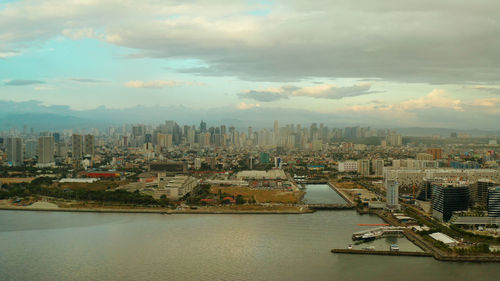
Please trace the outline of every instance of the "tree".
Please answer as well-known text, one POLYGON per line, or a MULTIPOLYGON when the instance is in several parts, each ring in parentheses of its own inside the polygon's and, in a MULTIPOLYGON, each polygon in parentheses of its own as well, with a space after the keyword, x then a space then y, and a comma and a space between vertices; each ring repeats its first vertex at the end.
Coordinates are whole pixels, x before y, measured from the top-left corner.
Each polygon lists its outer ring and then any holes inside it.
POLYGON ((246 201, 242 195, 237 195, 236 200, 236 204, 241 205, 246 203, 246 201))

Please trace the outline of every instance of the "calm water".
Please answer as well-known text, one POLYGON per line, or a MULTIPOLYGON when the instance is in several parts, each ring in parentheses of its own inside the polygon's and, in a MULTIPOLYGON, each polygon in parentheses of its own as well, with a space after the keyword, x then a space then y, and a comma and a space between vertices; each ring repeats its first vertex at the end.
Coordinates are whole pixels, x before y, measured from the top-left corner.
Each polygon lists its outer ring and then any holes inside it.
POLYGON ((312 184, 308 185, 305 185, 305 189, 306 193, 303 200, 305 203, 314 204, 341 204, 346 202, 340 195, 329 186, 325 184, 312 184))
MULTIPOLYGON (((0 211, 0 280, 7 280, 398 280, 499 280, 500 264, 475 264, 445 263, 426 258, 341 255, 331 254, 329 250, 336 247, 345 248, 349 242, 352 232, 360 230, 358 223, 381 223, 380 218, 367 215, 362 216, 353 211, 328 211, 299 215, 179 215, 79 213, 0 211)), ((377 249, 387 248, 390 243, 398 243, 402 250, 417 250, 406 238, 394 241, 379 240, 373 243, 377 249)))

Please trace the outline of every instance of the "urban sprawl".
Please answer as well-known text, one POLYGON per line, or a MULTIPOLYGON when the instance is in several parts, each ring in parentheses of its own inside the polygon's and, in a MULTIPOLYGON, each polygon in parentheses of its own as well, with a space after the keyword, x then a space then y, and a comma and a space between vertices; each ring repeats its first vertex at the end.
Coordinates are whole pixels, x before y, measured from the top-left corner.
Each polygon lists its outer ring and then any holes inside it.
POLYGON ((330 128, 316 122, 306 126, 290 124, 282 127, 276 120, 271 128, 237 128, 225 125, 209 126, 203 121, 197 126, 181 126, 172 120, 158 125, 126 125, 105 129, 75 129, 56 132, 40 132, 26 126, 0 132, 0 206, 4 209, 18 209, 161 212, 168 213, 249 213, 253 212, 274 213, 298 213, 311 212, 321 207, 339 208, 340 206, 314 206, 303 201, 304 185, 318 183, 328 184, 346 200, 346 207, 356 208, 359 212, 376 214, 393 226, 404 227, 408 238, 425 250, 439 257, 473 257, 498 259, 500 244, 500 148, 497 136, 475 136, 459 131, 446 136, 405 136, 394 130, 365 127, 330 128))

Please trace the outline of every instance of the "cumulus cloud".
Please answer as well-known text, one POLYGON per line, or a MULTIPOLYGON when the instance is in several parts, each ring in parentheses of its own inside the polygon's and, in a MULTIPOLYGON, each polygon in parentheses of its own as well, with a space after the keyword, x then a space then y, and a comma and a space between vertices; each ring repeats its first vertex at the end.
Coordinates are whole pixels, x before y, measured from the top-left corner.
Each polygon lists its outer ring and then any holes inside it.
POLYGON ((376 93, 380 91, 371 91, 371 84, 364 83, 357 85, 344 87, 340 87, 332 84, 321 84, 313 86, 303 87, 302 88, 294 86, 285 86, 278 88, 269 88, 262 90, 245 90, 237 95, 241 98, 252 99, 263 102, 269 102, 292 97, 302 96, 315 98, 328 99, 332 99, 336 100, 348 97, 352 97, 376 93))
POLYGON ((125 86, 129 88, 140 88, 155 89, 159 89, 167 87, 172 87, 185 85, 190 86, 200 86, 205 85, 204 83, 187 81, 179 81, 161 80, 145 81, 135 80, 133 81, 129 81, 125 83, 125 86))
POLYGON ((381 0, 370 4, 366 1, 322 0, 312 2, 304 0, 277 0, 264 9, 270 12, 265 16, 254 16, 251 12, 262 8, 257 1, 198 1, 194 2, 143 0, 76 1, 70 0, 14 1, 0 10, 0 26, 9 26, 0 31, 0 40, 10 49, 18 51, 25 47, 63 35, 75 39, 90 37, 135 50, 135 57, 170 58, 192 58, 202 61, 204 66, 190 68, 183 71, 205 75, 229 75, 251 80, 274 81, 294 81, 310 77, 376 77, 388 80, 409 82, 490 84, 500 82, 500 42, 499 35, 500 2, 493 1, 483 4, 465 0, 419 1, 381 0))
POLYGON ((36 80, 7 80, 9 81, 5 81, 5 85, 8 86, 22 86, 39 84, 43 84, 45 83, 44 81, 36 80))

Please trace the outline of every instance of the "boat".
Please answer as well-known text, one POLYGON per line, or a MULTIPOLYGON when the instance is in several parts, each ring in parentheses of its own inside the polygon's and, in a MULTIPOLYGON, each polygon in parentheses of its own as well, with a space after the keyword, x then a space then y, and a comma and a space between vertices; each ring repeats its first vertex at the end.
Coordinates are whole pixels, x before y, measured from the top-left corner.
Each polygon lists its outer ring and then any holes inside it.
POLYGON ((348 249, 352 249, 353 248, 352 244, 349 244, 348 247, 348 249))
POLYGON ((397 244, 394 244, 390 245, 390 251, 397 251, 395 252, 399 251, 399 246, 397 244))
POLYGON ((375 247, 373 246, 366 246, 368 247, 364 247, 363 250, 372 251, 376 250, 375 249, 375 247))
POLYGON ((376 239, 376 235, 375 234, 370 232, 371 233, 367 233, 361 236, 361 240, 366 241, 372 241, 376 239))

